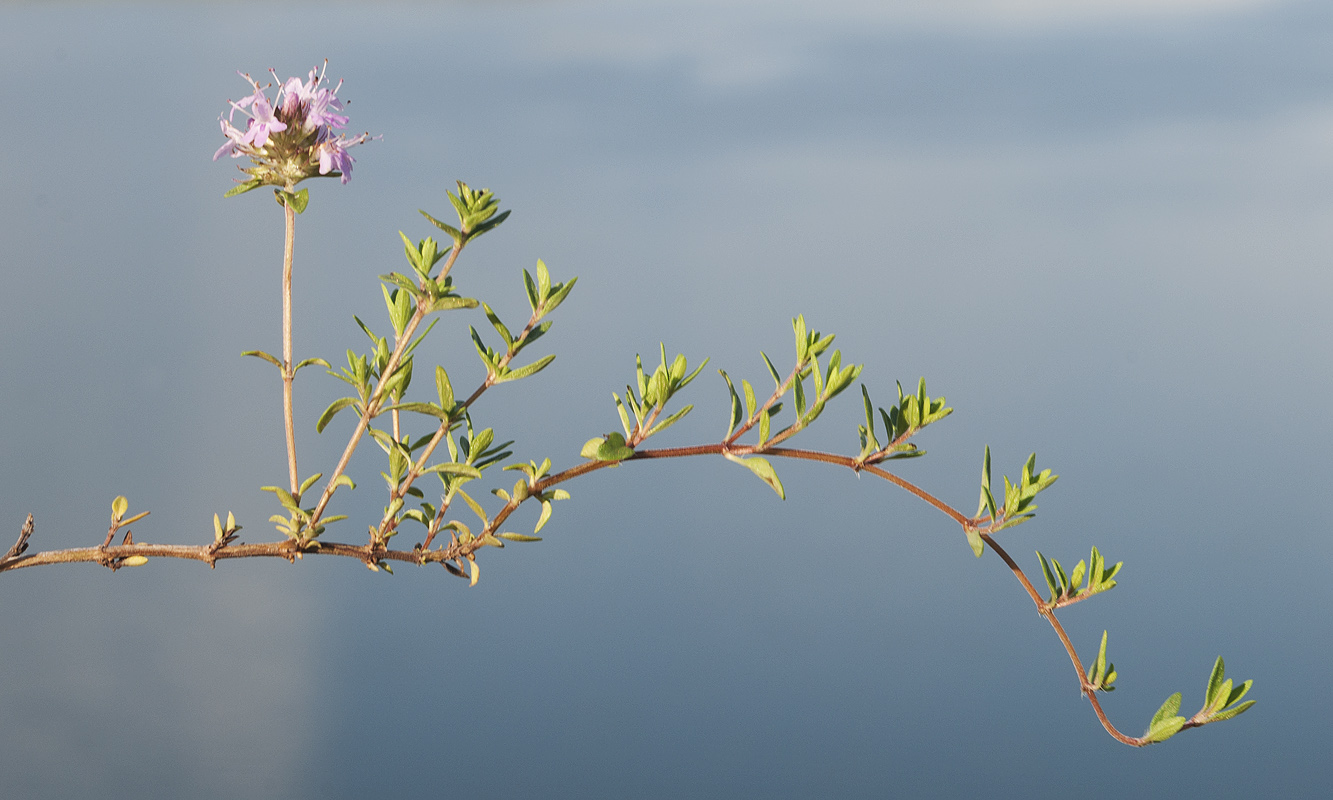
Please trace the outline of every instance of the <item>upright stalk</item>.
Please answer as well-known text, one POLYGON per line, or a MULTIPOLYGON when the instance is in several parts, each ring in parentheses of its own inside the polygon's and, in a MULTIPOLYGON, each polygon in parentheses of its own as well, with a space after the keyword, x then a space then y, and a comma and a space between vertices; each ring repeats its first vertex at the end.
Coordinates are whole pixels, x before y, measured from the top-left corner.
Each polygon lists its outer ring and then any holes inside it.
MULTIPOLYGON (((292 268, 293 262, 295 209, 288 203, 284 201, 285 221, 285 240, 282 285, 283 311, 282 326, 283 348, 282 378, 283 382, 283 409, 290 488, 293 495, 298 492, 299 486, 293 412, 293 391, 294 365, 292 351, 292 268)), ((294 187, 289 185, 286 191, 291 192, 294 187)))

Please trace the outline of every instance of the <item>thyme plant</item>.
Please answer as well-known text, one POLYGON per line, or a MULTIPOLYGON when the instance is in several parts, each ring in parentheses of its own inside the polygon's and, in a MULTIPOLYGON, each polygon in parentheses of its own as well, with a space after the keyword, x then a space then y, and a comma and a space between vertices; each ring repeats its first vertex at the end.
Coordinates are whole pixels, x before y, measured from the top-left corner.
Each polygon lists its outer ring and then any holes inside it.
POLYGON ((227 142, 214 155, 250 159, 228 197, 269 186, 284 214, 282 355, 248 351, 279 370, 288 468, 288 486, 265 486, 282 510, 269 519, 282 536, 273 541, 241 542, 235 517, 214 515, 212 540, 194 546, 136 542, 129 527, 150 512, 130 513, 127 497, 114 498, 107 535, 98 546, 28 553, 34 518, 29 515, 14 546, 0 560, 0 572, 48 564, 92 562, 113 570, 144 565, 154 558, 185 558, 208 563, 237 558, 270 557, 294 561, 310 554, 357 558, 371 570, 392 573, 393 564, 437 565, 475 586, 484 549, 538 541, 557 501, 570 498, 564 484, 602 470, 649 459, 720 456, 747 469, 785 499, 785 489, 773 462, 785 459, 815 461, 875 476, 918 497, 957 524, 976 557, 990 550, 1010 571, 1060 640, 1096 717, 1111 736, 1132 747, 1162 742, 1179 732, 1237 716, 1255 703, 1244 699, 1253 682, 1232 683, 1219 656, 1208 678, 1201 709, 1188 718, 1179 714, 1181 693, 1169 696, 1138 737, 1121 732, 1107 717, 1097 696, 1114 690, 1117 673, 1107 654, 1107 633, 1087 666, 1059 620, 1059 611, 1115 587, 1122 563, 1110 564, 1096 546, 1071 569, 1039 552, 1036 557, 1048 593, 1041 592, 996 537, 1035 516, 1037 496, 1058 480, 1050 469, 1037 470, 1035 453, 1022 465, 1016 479, 993 485, 989 447, 984 452, 977 511, 971 516, 886 468, 889 463, 926 455, 913 441, 921 431, 951 415, 943 397, 930 397, 923 378, 912 392, 898 384, 896 401, 878 409, 864 383, 859 386, 864 415, 854 454, 795 448, 789 442, 819 420, 827 405, 859 380, 863 366, 843 362, 832 335, 812 330, 801 315, 792 321, 795 348, 782 370, 761 351, 772 391, 720 371, 725 432, 718 441, 663 447, 647 446, 695 408, 675 400, 701 373, 708 359, 691 369, 684 354, 669 359, 663 345, 657 366, 646 368, 638 355, 628 386, 612 395, 620 429, 590 438, 570 465, 554 472, 552 459, 514 461, 514 443, 473 424, 472 411, 492 388, 522 380, 550 366, 554 354, 530 358, 527 351, 552 327, 550 316, 572 292, 577 278, 556 282, 543 262, 521 275, 531 314, 515 334, 486 303, 457 293, 452 273, 466 247, 509 217, 491 191, 460 183, 449 195, 456 223, 421 212, 444 238, 403 239, 407 270, 380 276, 388 329, 353 318, 370 340, 366 353, 347 351, 345 365, 336 370, 323 358, 294 359, 292 341, 292 277, 295 219, 308 208, 309 192, 295 187, 308 178, 335 177, 347 184, 354 161, 347 150, 371 138, 341 134, 348 120, 335 89, 324 88, 322 68, 281 82, 273 99, 247 74, 253 93, 234 103, 219 124, 227 142), (330 470, 300 476, 292 398, 297 371, 315 364, 347 385, 350 393, 330 404, 314 424, 319 434, 352 421, 346 447, 330 470), (479 307, 492 330, 469 332, 487 377, 464 398, 441 365, 416 369, 414 353, 443 313, 479 307), (346 471, 354 453, 368 439, 384 453, 385 506, 361 545, 324 539, 328 527, 348 516, 329 512, 340 492, 358 488, 346 471), (508 520, 525 503, 541 508, 531 534, 512 530, 508 520), (503 504, 487 511, 480 488, 499 482, 488 491, 503 504), (410 548, 393 541, 405 528, 417 533, 410 548), (412 379, 423 372, 429 376, 424 392, 412 379), (238 112, 248 119, 244 131, 234 125, 238 112))

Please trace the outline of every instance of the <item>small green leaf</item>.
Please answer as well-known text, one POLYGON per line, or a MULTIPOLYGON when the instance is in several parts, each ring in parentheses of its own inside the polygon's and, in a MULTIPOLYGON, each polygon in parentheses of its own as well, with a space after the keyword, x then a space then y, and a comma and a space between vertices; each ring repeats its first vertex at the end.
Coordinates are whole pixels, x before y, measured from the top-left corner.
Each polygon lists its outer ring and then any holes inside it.
POLYGON ((630 457, 634 454, 634 450, 626 445, 624 437, 619 432, 612 432, 600 444, 596 449, 594 459, 601 461, 621 461, 630 457))
POLYGON ((307 358, 298 363, 293 369, 293 374, 307 366, 316 365, 322 366, 326 369, 331 369, 331 365, 325 360, 321 358, 307 358))
POLYGON ((991 461, 989 447, 987 444, 985 451, 981 481, 981 490, 978 510, 976 515, 979 519, 984 511, 988 512, 991 520, 995 521, 997 514, 996 503, 990 489, 991 483, 991 461))
POLYGON ((689 413, 692 409, 694 405, 686 405, 686 406, 655 425, 648 431, 647 436, 652 436, 664 430, 669 427, 689 413))
POLYGON ((1237 706, 1223 710, 1212 716, 1211 721, 1221 721, 1235 717, 1244 712, 1254 705, 1256 701, 1250 700, 1244 702, 1237 706))
POLYGON ((456 296, 443 296, 431 301, 427 306, 428 313, 432 313, 463 308, 474 308, 480 303, 475 299, 456 296))
POLYGON ((552 503, 548 499, 541 502, 541 510, 539 518, 533 533, 539 532, 549 519, 552 513, 552 503))
POLYGON ((269 353, 262 351, 255 350, 253 351, 244 351, 241 356, 248 356, 257 357, 269 362, 280 369, 282 369, 283 365, 279 359, 269 353))
POLYGON ((980 558, 984 550, 984 541, 979 532, 971 528, 965 528, 968 544, 972 549, 976 557, 980 558))
POLYGON ((1182 698, 1182 694, 1178 692, 1173 694, 1168 698, 1153 716, 1150 722, 1150 729, 1165 720, 1177 714, 1179 710, 1182 698))
POLYGON ((521 542, 533 542, 542 541, 542 537, 531 536, 508 532, 498 534, 499 538, 512 541, 521 542))
POLYGON ((326 408, 317 421, 316 428, 318 434, 322 432, 336 414, 347 407, 357 405, 359 401, 355 398, 349 397, 345 397, 334 401, 330 406, 326 408))
POLYGON ((112 509, 112 515, 114 520, 118 522, 122 519, 127 512, 128 508, 128 501, 126 496, 118 496, 113 500, 112 509))
POLYGON ((785 500, 785 491, 780 480, 772 466, 766 459, 758 457, 744 458, 728 453, 724 455, 729 460, 747 467, 758 477, 766 483, 778 494, 780 498, 785 500))
POLYGON ((775 388, 780 388, 782 383, 779 373, 765 353, 761 352, 761 356, 775 383, 775 388))
POLYGON ((462 243, 464 236, 458 229, 435 218, 423 210, 418 211, 430 222, 438 228, 447 233, 457 243, 462 243))
POLYGON ((453 475, 465 477, 473 479, 480 479, 482 476, 480 470, 473 466, 467 464, 452 462, 443 462, 431 466, 423 470, 422 474, 436 473, 453 475))
POLYGON ((148 558, 141 555, 134 555, 126 558, 120 562, 122 566, 135 567, 143 565, 148 562, 148 558))
POLYGON ((263 182, 259 179, 253 179, 237 184, 224 193, 223 198, 229 198, 250 191, 259 187, 263 182))
POLYGON ((543 369, 554 360, 556 355, 552 354, 544 357, 533 363, 515 370, 508 371, 494 381, 497 384, 521 379, 537 373, 543 369))
POLYGON ((307 478, 300 486, 298 492, 299 495, 304 495, 310 488, 317 481, 322 477, 322 473, 317 473, 307 478))
MULTIPOLYGON (((1223 683, 1225 668, 1223 657, 1219 656, 1216 660, 1207 684, 1205 700, 1204 704, 1206 708, 1213 707, 1223 683)), ((1227 694, 1229 695, 1231 687, 1227 687, 1227 694)))
POLYGON ((466 493, 460 489, 455 491, 461 496, 474 513, 481 519, 484 527, 489 523, 489 519, 482 507, 466 493))
POLYGON ((1145 736, 1150 743, 1160 743, 1172 737, 1182 729, 1187 719, 1181 716, 1171 716, 1151 725, 1145 736))

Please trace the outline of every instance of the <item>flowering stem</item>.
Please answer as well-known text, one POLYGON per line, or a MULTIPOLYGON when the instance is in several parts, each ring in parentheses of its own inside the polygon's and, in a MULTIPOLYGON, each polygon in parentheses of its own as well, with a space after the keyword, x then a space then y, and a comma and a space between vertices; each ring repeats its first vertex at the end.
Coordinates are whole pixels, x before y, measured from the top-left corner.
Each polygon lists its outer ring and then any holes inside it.
MULTIPOLYGON (((285 239, 282 284, 283 312, 282 323, 283 351, 282 375, 283 383, 283 408, 289 477, 292 495, 298 494, 299 485, 293 411, 293 391, 294 365, 292 351, 292 274, 294 243, 295 210, 289 202, 284 202, 285 220, 285 239)), ((289 185, 286 191, 291 192, 294 187, 289 185)))

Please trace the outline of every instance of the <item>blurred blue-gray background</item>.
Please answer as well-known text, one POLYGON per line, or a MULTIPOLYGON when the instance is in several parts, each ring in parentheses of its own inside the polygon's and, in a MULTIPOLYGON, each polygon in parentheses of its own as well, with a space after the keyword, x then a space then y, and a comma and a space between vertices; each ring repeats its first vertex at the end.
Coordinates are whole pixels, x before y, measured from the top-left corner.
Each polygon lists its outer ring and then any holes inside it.
MULTIPOLYGON (((881 405, 920 376, 957 411, 921 438, 929 454, 899 472, 971 512, 984 444, 1011 477, 1031 451, 1062 476, 1033 521, 1001 539, 1031 573, 1037 548, 1072 565, 1094 545, 1124 566, 1117 590, 1063 613, 1076 644, 1089 656, 1106 628, 1120 681, 1105 703, 1112 720, 1134 735, 1173 690, 1193 714, 1217 654, 1260 703, 1245 716, 1142 751, 1119 746, 1096 724, 1056 639, 996 557, 975 560, 950 521, 884 482, 805 464, 777 463, 789 500, 721 459, 636 464, 573 483, 539 544, 487 551, 476 589, 436 569, 373 575, 353 561, 154 563, 116 573, 83 564, 0 575, 0 772, 10 797, 603 797, 1168 796, 1319 796, 1330 783, 1330 448, 1333 149, 1333 7, 1321 2, 980 0, 804 3, 717 1, 656 3, 513 2, 400 5, 0 5, 0 453, 0 547, 34 511, 39 550, 100 542, 115 494, 153 515, 133 528, 140 541, 206 542, 213 514, 234 510, 250 541, 278 536, 265 521, 277 506, 257 486, 285 482, 278 379, 243 349, 278 350, 282 215, 264 191, 225 201, 235 162, 210 163, 225 102, 248 92, 235 70, 297 76, 328 57, 355 130, 384 136, 357 149, 352 183, 315 182, 296 239, 297 354, 339 360, 365 342, 351 315, 387 328, 375 275, 403 267, 399 237, 433 234, 416 209, 446 217, 453 179, 493 188, 514 216, 468 251, 455 272, 460 287, 519 325, 527 314, 518 271, 543 258, 557 278, 581 278, 542 345, 559 357, 541 376, 488 393, 475 418, 517 442, 517 456, 573 465, 582 441, 618 426, 610 397, 658 347, 713 361, 683 399, 698 406, 661 444, 715 441, 725 428, 726 392, 713 367, 764 384, 760 348, 785 363, 797 312, 836 340, 881 405)), ((313 420, 343 386, 312 369, 296 383, 302 471, 329 470, 351 427, 345 417, 316 437, 313 420)), ((383 505, 375 447, 364 447, 331 539, 358 542, 383 505)), ((445 364, 462 392, 483 375, 466 335, 481 313, 447 314, 418 357, 445 364)), ((854 389, 798 442, 853 452, 860 404, 854 389)))

